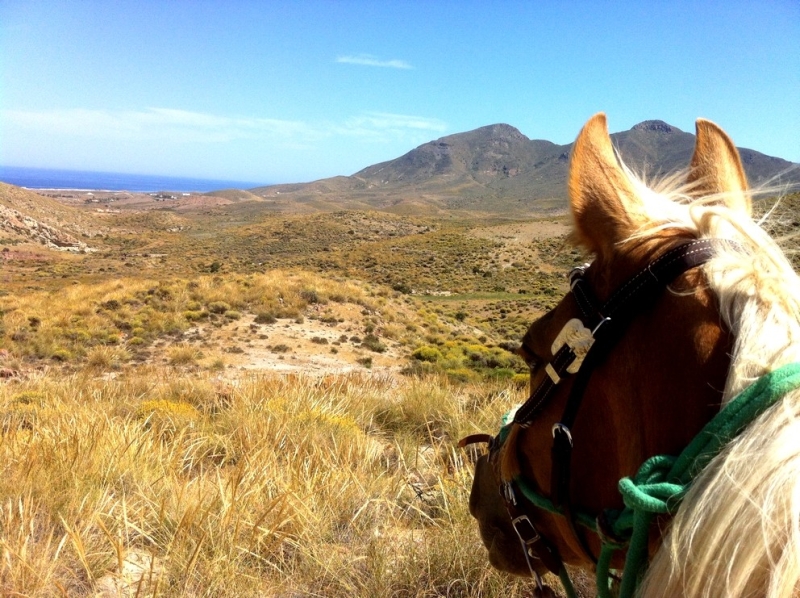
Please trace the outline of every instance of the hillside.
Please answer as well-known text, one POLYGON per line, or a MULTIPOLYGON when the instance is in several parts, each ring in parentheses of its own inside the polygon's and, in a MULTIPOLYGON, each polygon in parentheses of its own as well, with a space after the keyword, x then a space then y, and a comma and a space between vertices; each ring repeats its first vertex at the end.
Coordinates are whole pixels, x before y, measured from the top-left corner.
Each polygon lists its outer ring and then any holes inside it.
POLYGON ((80 238, 90 238, 100 233, 101 228, 90 214, 65 205, 55 200, 40 195, 34 192, 0 182, 0 244, 11 245, 31 243, 57 249, 76 251, 86 250, 89 246, 80 238))
MULTIPOLYGON (((565 206, 567 173, 571 144, 560 145, 544 140, 531 140, 509 124, 496 124, 448 136, 426 143, 395 159, 365 168, 351 176, 340 176, 308 183, 260 187, 249 191, 271 202, 274 209, 355 209, 374 208, 402 213, 416 210, 431 213, 446 211, 484 212, 500 214, 538 213, 562 210, 565 206)), ((695 136, 657 119, 636 124, 631 130, 610 135, 624 160, 636 171, 651 176, 661 176, 685 167, 690 162, 695 136)), ((800 185, 800 167, 788 172, 793 165, 788 161, 745 148, 739 148, 748 178, 752 185, 768 183, 800 185)))

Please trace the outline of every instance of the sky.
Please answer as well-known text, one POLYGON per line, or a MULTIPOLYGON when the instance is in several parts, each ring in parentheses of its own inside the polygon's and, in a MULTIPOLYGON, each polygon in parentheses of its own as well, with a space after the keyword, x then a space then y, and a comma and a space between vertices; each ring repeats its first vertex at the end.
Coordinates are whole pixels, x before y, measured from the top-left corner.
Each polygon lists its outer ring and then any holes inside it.
POLYGON ((796 0, 626 1, 463 0, 269 1, 74 1, 0 0, 0 165, 254 181, 263 184, 300 182, 353 173, 370 165, 395 158, 428 141, 495 123, 509 123, 530 138, 569 144, 592 113, 607 112, 611 132, 626 130, 642 120, 659 119, 690 133, 698 116, 721 124, 737 145, 800 163, 800 2, 796 0))

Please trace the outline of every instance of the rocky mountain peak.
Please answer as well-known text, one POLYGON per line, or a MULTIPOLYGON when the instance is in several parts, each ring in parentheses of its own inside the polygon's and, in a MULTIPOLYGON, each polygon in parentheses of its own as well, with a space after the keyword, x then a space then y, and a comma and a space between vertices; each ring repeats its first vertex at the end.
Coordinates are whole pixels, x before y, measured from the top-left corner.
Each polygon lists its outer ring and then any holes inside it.
POLYGON ((654 132, 671 133, 680 130, 661 120, 647 120, 633 126, 631 130, 650 131, 654 132))

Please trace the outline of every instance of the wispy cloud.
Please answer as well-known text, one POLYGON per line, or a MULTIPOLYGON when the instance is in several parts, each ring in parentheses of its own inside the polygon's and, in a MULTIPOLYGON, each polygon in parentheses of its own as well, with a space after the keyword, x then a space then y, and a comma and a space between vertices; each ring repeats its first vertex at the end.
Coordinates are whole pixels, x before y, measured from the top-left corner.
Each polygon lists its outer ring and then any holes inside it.
POLYGON ((125 111, 73 109, 61 109, 38 111, 10 110, 0 111, 0 120, 7 130, 44 132, 53 135, 122 141, 146 141, 180 143, 225 143, 240 140, 258 140, 294 147, 310 146, 322 140, 338 136, 358 137, 368 141, 385 141, 400 139, 424 140, 421 136, 440 133, 446 130, 446 124, 440 119, 379 112, 368 112, 337 122, 311 122, 270 118, 234 117, 167 108, 155 107, 141 110, 125 111))
POLYGON ((0 112, 4 125, 26 130, 39 130, 62 135, 103 139, 114 139, 122 141, 167 140, 174 142, 221 143, 247 138, 262 137, 309 140, 320 135, 319 131, 304 122, 265 118, 239 118, 165 108, 150 108, 136 111, 91 110, 81 109, 61 109, 38 111, 8 110, 0 112))
POLYGON ((405 60, 395 59, 383 60, 373 55, 367 54, 359 54, 357 55, 349 55, 339 56, 335 59, 337 63, 353 64, 357 65, 377 67, 401 69, 409 70, 415 68, 405 60))
POLYGON ((444 132, 447 128, 447 124, 438 119, 407 115, 378 112, 369 112, 349 118, 341 125, 337 126, 336 130, 341 134, 373 139, 384 138, 388 136, 395 138, 405 138, 411 136, 415 137, 422 133, 432 135, 444 132))

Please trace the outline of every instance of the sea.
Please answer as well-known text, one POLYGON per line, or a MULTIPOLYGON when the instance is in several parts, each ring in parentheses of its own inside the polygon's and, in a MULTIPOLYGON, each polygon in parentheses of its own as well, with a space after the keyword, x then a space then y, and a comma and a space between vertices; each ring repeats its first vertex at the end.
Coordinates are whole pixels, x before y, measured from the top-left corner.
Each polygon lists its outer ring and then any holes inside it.
POLYGON ((269 184, 262 182, 176 177, 154 175, 51 169, 4 166, 0 165, 0 181, 21 187, 32 189, 94 190, 144 192, 172 191, 177 192, 205 192, 231 188, 248 189, 269 184))

